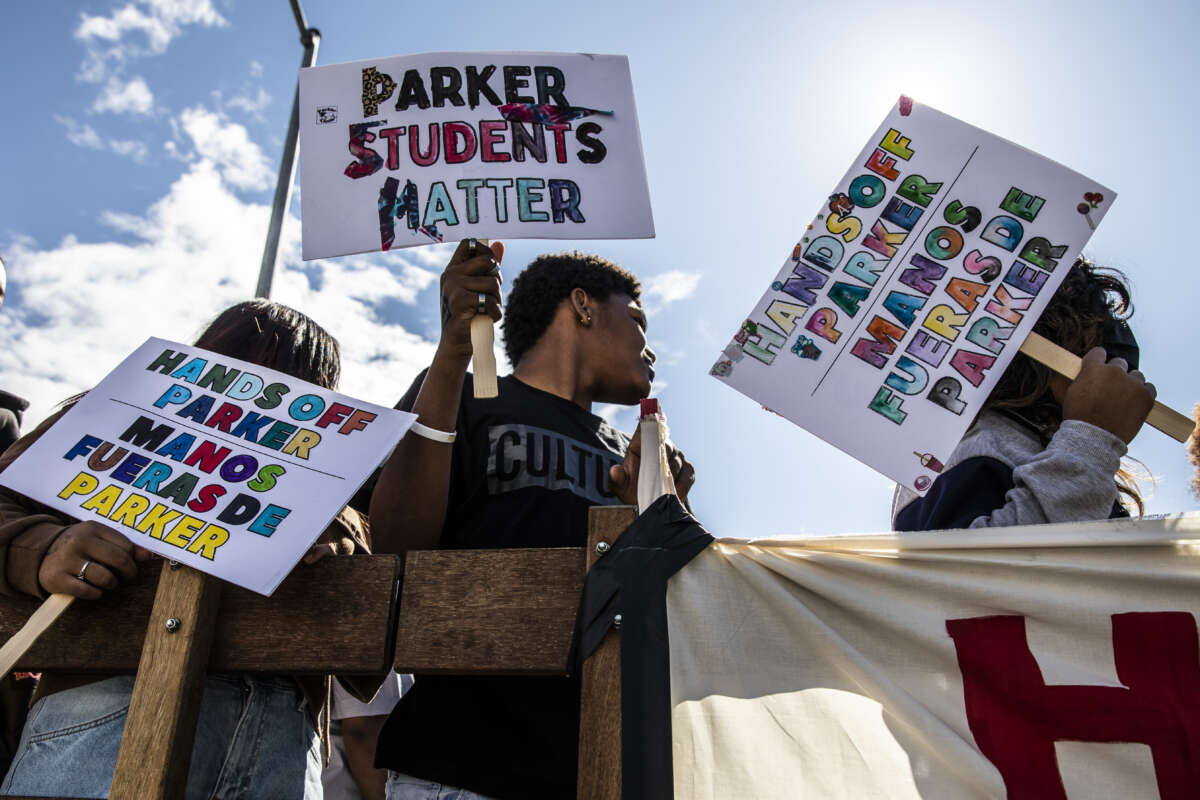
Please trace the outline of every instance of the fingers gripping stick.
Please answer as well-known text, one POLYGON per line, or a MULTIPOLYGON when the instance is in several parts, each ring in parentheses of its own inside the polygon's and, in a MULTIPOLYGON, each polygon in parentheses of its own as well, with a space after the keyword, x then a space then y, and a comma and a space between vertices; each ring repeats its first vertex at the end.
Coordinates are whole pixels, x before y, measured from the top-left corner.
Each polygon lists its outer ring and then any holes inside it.
MULTIPOLYGON (((497 367, 494 352, 494 325, 490 317, 481 313, 472 318, 470 326, 470 333, 472 348, 472 368, 475 398, 492 398, 498 396, 497 367)), ((479 244, 485 247, 489 247, 489 239, 478 239, 479 244)))
MULTIPOLYGON (((1077 356, 1036 333, 1031 332, 1020 348, 1021 352, 1038 362, 1069 379, 1074 380, 1081 370, 1082 360, 1077 356)), ((1146 423, 1180 442, 1186 442, 1190 436, 1194 426, 1191 419, 1159 402, 1155 401, 1154 405, 1146 419, 1146 423)))
POLYGON ((672 473, 668 463, 664 445, 668 437, 665 419, 661 413, 657 399, 642 399, 640 409, 641 413, 640 430, 642 456, 638 479, 638 503, 639 513, 643 512, 656 500, 664 494, 677 494, 672 473))
POLYGON ((76 597, 63 593, 55 593, 45 600, 30 617, 22 628, 0 648, 0 675, 11 672, 15 664, 72 603, 76 597))

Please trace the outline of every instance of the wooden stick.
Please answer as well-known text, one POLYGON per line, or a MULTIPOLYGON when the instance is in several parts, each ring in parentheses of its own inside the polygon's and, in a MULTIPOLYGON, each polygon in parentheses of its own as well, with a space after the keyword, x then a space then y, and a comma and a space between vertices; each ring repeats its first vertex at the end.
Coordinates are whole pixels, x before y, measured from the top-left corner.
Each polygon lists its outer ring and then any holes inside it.
POLYGON ((6 642, 0 650, 0 676, 8 674, 17 662, 41 636, 75 600, 74 596, 63 593, 54 593, 42 603, 21 629, 6 642))
MULTIPOLYGON (((474 391, 474 398, 493 398, 498 396, 497 367, 494 352, 494 324, 490 317, 485 314, 477 314, 471 321, 470 329, 473 362, 472 367, 474 391)), ((485 247, 490 246, 490 241, 486 239, 476 240, 485 247)))
MULTIPOLYGON (((1082 359, 1038 334, 1031 332, 1020 348, 1021 352, 1071 380, 1076 378, 1081 368, 1082 359)), ((1144 422, 1181 442, 1186 442, 1193 432, 1194 422, 1188 417, 1157 401, 1144 422)))
POLYGON ((196 729, 205 682, 205 674, 215 631, 222 584, 220 580, 187 567, 165 568, 161 573, 140 660, 110 792, 110 800, 138 800, 142 798, 183 799, 196 729))

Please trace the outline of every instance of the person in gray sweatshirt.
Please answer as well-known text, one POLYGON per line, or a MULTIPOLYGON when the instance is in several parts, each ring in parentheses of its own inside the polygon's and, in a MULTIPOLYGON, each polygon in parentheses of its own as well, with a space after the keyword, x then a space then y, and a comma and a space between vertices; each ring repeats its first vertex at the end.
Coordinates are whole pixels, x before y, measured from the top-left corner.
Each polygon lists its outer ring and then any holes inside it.
POLYGON ((1123 493, 1140 514, 1143 505, 1134 483, 1121 470, 1121 460, 1153 405, 1156 391, 1138 370, 1139 348, 1126 320, 1132 312, 1129 289, 1121 272, 1100 268, 1082 258, 1076 261, 1033 330, 1084 358, 1080 374, 1071 382, 1021 353, 1014 358, 970 428, 924 497, 898 485, 893 501, 892 524, 895 531, 958 529, 1091 520, 1129 515, 1117 497, 1123 493))

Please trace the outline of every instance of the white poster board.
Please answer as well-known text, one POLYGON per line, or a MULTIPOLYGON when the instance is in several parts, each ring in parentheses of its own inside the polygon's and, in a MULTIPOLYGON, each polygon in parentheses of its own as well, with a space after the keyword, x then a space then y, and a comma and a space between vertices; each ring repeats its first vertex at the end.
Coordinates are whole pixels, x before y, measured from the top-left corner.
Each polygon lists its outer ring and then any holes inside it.
POLYGON ((153 337, 120 364, 0 474, 0 483, 76 519, 98 521, 155 553, 266 595, 270 595, 361 485, 392 450, 416 417, 410 414, 362 402, 264 367, 153 337))
POLYGON ((465 238, 653 238, 654 230, 628 60, 625 56, 524 52, 425 53, 301 69, 299 91, 303 250, 304 260, 419 245, 465 238))
POLYGON ((710 371, 717 378, 915 492, 926 492, 1114 199, 1113 191, 1042 156, 903 97, 877 130, 790 253, 779 272, 710 371))

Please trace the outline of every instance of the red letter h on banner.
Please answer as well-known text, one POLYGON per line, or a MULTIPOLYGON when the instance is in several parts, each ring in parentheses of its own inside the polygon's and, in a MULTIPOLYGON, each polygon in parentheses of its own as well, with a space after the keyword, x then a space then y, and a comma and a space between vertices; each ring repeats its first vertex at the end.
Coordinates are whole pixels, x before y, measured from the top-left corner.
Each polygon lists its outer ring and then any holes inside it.
POLYGON ((1184 612, 1122 613, 1111 616, 1116 673, 1126 688, 1076 685, 1046 686, 1037 663, 1028 647, 1023 616, 996 616, 946 621, 947 631, 954 641, 963 681, 966 716, 980 751, 1000 770, 1010 800, 1067 800, 1056 759, 1054 741, 1145 743, 1151 748, 1160 796, 1165 800, 1182 800, 1200 795, 1200 647, 1193 615, 1184 612))

